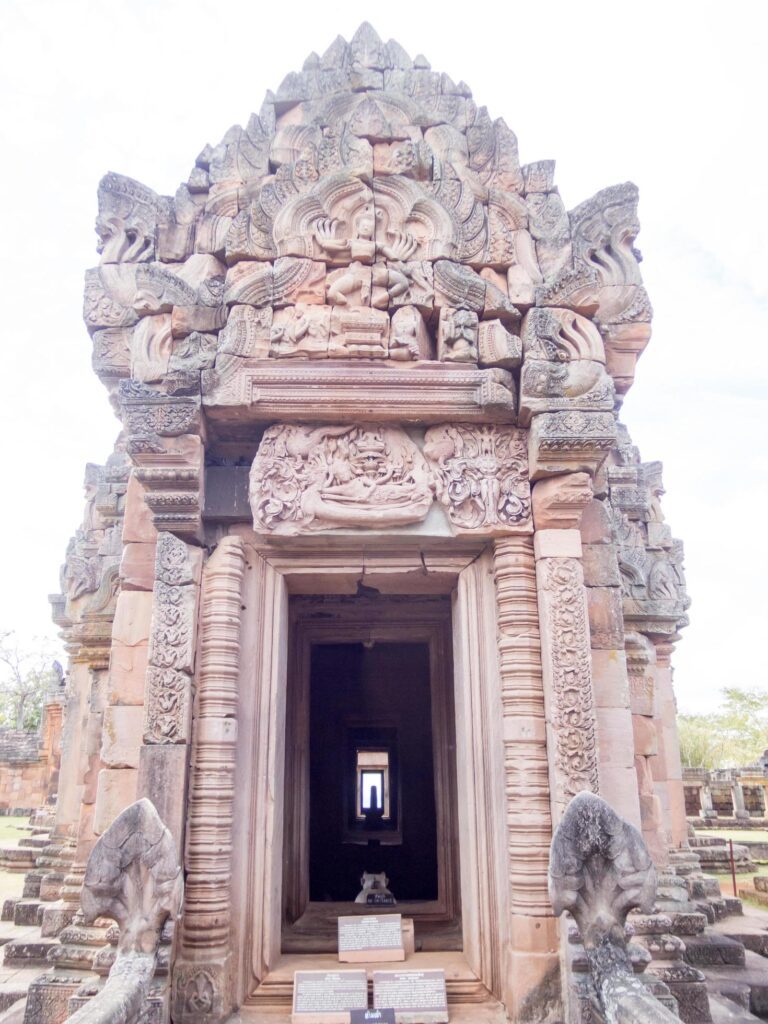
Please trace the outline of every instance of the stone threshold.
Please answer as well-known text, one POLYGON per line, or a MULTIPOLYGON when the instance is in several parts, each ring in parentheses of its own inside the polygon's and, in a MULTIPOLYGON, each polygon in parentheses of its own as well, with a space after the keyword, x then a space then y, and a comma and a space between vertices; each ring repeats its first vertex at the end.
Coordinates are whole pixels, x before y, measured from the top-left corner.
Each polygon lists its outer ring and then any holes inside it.
MULTIPOLYGON (((450 1003, 450 1024, 509 1024, 503 1005, 492 999, 479 1003, 450 1003)), ((227 1019, 227 1024, 291 1024, 291 1014, 289 1009, 269 1007, 261 1008, 246 1006, 227 1019)))
MULTIPOLYGON (((479 979, 468 963, 464 954, 456 951, 442 952, 429 952, 414 953, 404 962, 397 969, 410 970, 444 969, 445 973, 448 1002, 451 1007, 451 1020, 454 1020, 453 1010, 464 1004, 470 1005, 477 1013, 482 1006, 501 1008, 503 1013, 499 1020, 505 1020, 503 1009, 479 979)), ((255 1012, 257 1007, 264 1010, 280 1011, 291 1003, 292 998, 294 973, 298 970, 313 970, 334 971, 349 965, 340 964, 335 954, 283 954, 241 1009, 240 1014, 255 1012)), ((393 966, 377 962, 355 963, 355 969, 366 969, 371 987, 373 971, 393 966)), ((251 1024, 256 1024, 258 1017, 242 1017, 251 1024)), ((264 1020, 274 1020, 275 1024, 279 1018, 268 1017, 264 1020)), ((496 1019, 488 1016, 488 1022, 496 1019)), ((486 1020, 486 1018, 467 1018, 472 1019, 486 1020)))

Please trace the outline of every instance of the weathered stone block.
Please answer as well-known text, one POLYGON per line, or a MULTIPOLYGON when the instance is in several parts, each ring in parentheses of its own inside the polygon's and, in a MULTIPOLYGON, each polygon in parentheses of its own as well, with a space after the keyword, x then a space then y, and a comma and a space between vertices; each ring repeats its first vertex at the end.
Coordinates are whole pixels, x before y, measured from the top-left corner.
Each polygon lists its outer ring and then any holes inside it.
POLYGON ((575 530, 579 529, 583 509, 590 502, 592 493, 589 476, 585 473, 569 473, 546 480, 539 480, 533 489, 532 501, 534 522, 537 530, 559 529, 575 530))
POLYGON ((585 585, 591 587, 618 587, 621 581, 615 549, 613 545, 601 544, 584 544, 582 552, 585 585))
POLYGON ((581 525, 582 539, 585 544, 608 544, 612 542, 612 529, 609 514, 605 502, 594 499, 586 505, 582 514, 581 525))
POLYGON ((662 826, 662 814, 661 803, 658 797, 654 795, 639 795, 641 818, 644 831, 659 830, 662 826))
POLYGON ((626 661, 626 656, 624 650, 608 649, 592 649, 592 674, 596 705, 600 707, 611 708, 626 708, 629 700, 629 692, 626 661))
POLYGON ((113 627, 113 639, 127 646, 134 646, 148 641, 150 634, 150 627, 152 608, 152 594, 136 591, 124 591, 118 596, 113 627))
POLYGON ((522 350, 520 337, 508 331, 500 320, 496 319, 481 322, 478 327, 478 360, 480 366, 496 366, 509 369, 519 366, 522 356, 522 350))
POLYGON ((145 501, 145 488, 132 473, 127 484, 122 539, 124 543, 154 543, 158 534, 152 522, 152 514, 145 501))
POLYGON ((631 770, 634 785, 635 779, 633 745, 633 738, 631 717, 627 710, 622 708, 597 708, 596 716, 601 766, 619 766, 631 770))
POLYGON ((151 591, 153 587, 154 573, 155 545, 151 543, 128 543, 124 545, 120 566, 120 575, 121 585, 123 590, 151 591))
POLYGON ((171 330, 174 338, 184 337, 194 332, 208 333, 217 331, 223 327, 226 322, 227 316, 226 307, 197 306, 177 306, 173 308, 171 316, 171 330))
POLYGON ((107 691, 107 704, 140 705, 144 703, 145 679, 148 656, 148 641, 130 646, 116 640, 112 646, 107 691))
POLYGON ((572 529, 538 529, 534 535, 534 549, 536 559, 547 558, 580 558, 581 552, 581 540, 578 530, 572 529))
POLYGON ((623 607, 620 588, 611 587, 586 587, 589 615, 591 646, 598 649, 621 649, 624 644, 623 607))
POLYGON ((632 715, 632 723, 634 738, 634 750, 636 755, 648 757, 658 754, 658 742, 657 733, 653 719, 640 715, 632 715))
POLYGON ((179 858, 181 859, 187 786, 186 781, 188 749, 184 744, 142 745, 139 756, 139 771, 137 789, 138 798, 147 797, 153 802, 162 820, 173 836, 179 858))
POLYGON ((93 827, 96 835, 102 834, 122 811, 136 800, 136 796, 138 777, 138 770, 134 768, 123 768, 119 769, 105 768, 99 772, 96 806, 93 827))
POLYGON ((101 757, 103 764, 110 768, 138 768, 139 750, 142 740, 143 708, 138 706, 119 705, 105 709, 103 723, 101 757))

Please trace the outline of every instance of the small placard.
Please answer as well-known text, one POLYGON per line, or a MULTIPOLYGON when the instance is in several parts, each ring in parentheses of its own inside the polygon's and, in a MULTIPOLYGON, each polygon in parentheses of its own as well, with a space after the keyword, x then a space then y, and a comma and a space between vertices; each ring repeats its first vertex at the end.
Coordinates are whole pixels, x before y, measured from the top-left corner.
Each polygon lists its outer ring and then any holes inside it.
POLYGON ((307 970, 294 972, 292 1019, 293 1024, 348 1024, 350 1012, 354 1010, 366 1010, 368 1003, 367 976, 365 970, 345 970, 333 972, 307 970))
POLYGON ((373 999, 375 1008, 394 1008, 396 1020, 399 1024, 445 1024, 448 1020, 447 997, 444 971, 440 969, 430 969, 421 971, 373 971, 373 999))
POLYGON ((338 953, 340 962, 388 962, 403 961, 405 957, 402 928, 402 919, 400 914, 386 915, 344 916, 338 918, 338 953))
POLYGON ((350 1013, 350 1024, 396 1024, 395 1011, 390 1008, 380 1009, 355 1010, 350 1013))
POLYGON ((393 894, 381 892, 369 892, 366 897, 366 905, 377 905, 392 906, 396 905, 396 900, 393 894))

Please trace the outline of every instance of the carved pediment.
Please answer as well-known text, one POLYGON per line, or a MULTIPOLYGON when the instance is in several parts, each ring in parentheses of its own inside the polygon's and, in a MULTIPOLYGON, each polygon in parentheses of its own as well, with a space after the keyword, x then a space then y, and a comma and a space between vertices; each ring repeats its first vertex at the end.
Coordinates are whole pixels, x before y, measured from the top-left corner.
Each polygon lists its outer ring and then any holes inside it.
POLYGON ((266 533, 291 534, 341 528, 396 526, 420 521, 425 518, 432 501, 427 464, 418 448, 402 429, 386 425, 281 425, 268 428, 262 440, 250 474, 250 498, 255 530, 266 533))

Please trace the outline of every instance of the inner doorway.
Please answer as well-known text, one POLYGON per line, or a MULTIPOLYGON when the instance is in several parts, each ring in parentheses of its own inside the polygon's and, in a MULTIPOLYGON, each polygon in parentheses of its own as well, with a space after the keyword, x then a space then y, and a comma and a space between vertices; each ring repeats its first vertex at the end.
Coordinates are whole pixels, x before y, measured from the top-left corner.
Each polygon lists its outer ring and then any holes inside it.
POLYGON ((371 900, 387 899, 382 874, 399 901, 435 901, 437 897, 437 844, 428 644, 424 643, 359 643, 317 644, 312 649, 310 680, 310 839, 309 844, 310 902, 353 902, 360 893, 364 872, 377 878, 366 878, 371 900))
POLYGON ((341 914, 386 913, 385 876, 397 904, 389 909, 414 918, 417 949, 461 949, 456 792, 455 729, 451 662, 450 603, 448 597, 362 595, 355 597, 291 597, 287 704, 282 952, 322 953, 336 950, 336 918, 341 914), (364 886, 372 899, 355 903, 364 886))

